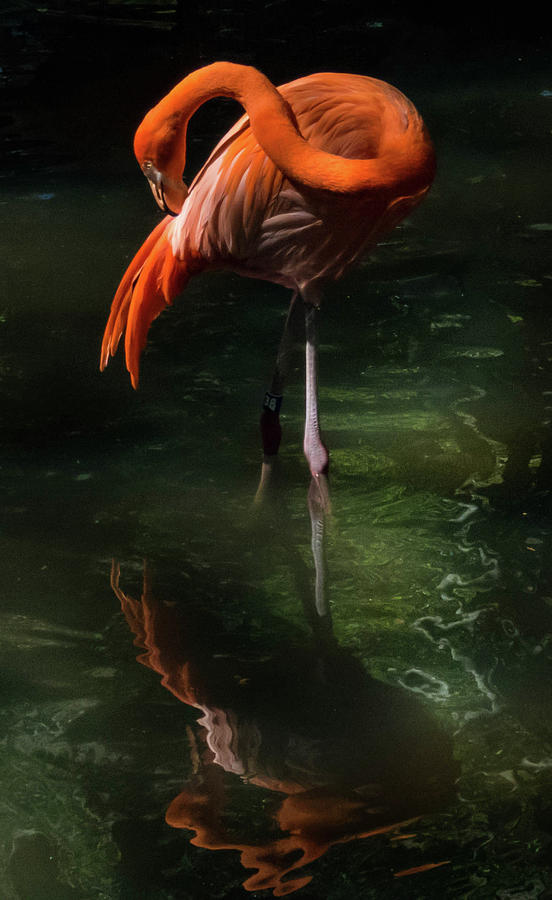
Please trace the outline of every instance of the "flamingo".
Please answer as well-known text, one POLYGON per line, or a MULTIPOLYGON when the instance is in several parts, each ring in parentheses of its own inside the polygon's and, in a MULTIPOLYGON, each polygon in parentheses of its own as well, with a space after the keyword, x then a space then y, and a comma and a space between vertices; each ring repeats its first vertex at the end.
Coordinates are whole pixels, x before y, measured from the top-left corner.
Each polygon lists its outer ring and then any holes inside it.
POLYGON ((320 435, 317 392, 317 350, 316 317, 325 284, 336 279, 415 208, 428 191, 435 173, 435 152, 422 120, 413 104, 397 89, 379 79, 353 74, 319 73, 276 87, 254 67, 219 61, 187 75, 145 117, 135 134, 134 153, 164 215, 131 262, 115 294, 103 339, 100 368, 104 369, 125 331, 126 363, 134 389, 138 386, 140 358, 151 322, 183 291, 190 277, 215 267, 280 284, 293 292, 270 389, 265 394, 261 419, 263 453, 262 486, 278 450, 281 434, 279 415, 290 347, 290 324, 298 297, 304 304, 306 343, 306 401, 304 451, 322 508, 327 506, 328 451, 320 435), (188 189, 184 181, 187 124, 196 109, 213 97, 233 98, 246 112, 216 146, 188 189))

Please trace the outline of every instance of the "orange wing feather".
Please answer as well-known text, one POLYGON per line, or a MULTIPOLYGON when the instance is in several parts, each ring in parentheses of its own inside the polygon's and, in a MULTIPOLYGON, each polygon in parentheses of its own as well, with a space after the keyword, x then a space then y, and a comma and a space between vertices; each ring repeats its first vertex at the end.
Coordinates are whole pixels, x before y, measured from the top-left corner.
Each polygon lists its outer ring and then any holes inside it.
POLYGON ((121 337, 126 328, 125 349, 126 363, 134 389, 138 386, 140 355, 145 346, 148 330, 153 321, 185 287, 194 267, 194 258, 180 259, 174 256, 168 233, 168 227, 174 220, 169 215, 159 223, 146 240, 131 262, 115 295, 102 343, 101 358, 101 370, 105 368, 110 356, 115 354, 121 337))
POLYGON ((153 248, 171 220, 171 216, 167 216, 157 225, 135 255, 123 276, 113 300, 109 317, 105 329, 102 343, 100 368, 103 372, 111 356, 115 355, 120 339, 125 329, 134 286, 144 264, 153 248))

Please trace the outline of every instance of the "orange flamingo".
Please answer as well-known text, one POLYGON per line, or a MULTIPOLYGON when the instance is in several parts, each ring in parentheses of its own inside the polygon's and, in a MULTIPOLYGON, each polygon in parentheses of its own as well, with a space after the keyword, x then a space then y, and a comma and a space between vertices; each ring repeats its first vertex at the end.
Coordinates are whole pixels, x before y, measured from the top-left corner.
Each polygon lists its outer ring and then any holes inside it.
POLYGON ((135 135, 134 152, 160 207, 167 215, 151 233, 128 267, 114 298, 100 353, 103 370, 125 331, 126 364, 134 387, 138 385, 139 361, 151 322, 184 288, 190 277, 207 269, 225 268, 246 276, 268 280, 289 288, 293 295, 271 385, 265 397, 261 425, 264 452, 263 473, 268 471, 280 444, 279 410, 289 348, 289 323, 297 296, 304 302, 306 331, 306 406, 304 451, 324 505, 329 454, 320 436, 317 395, 317 355, 315 317, 324 283, 339 278, 347 267, 385 235, 419 203, 431 185, 435 169, 434 150, 423 123, 413 104, 399 91, 381 80, 352 74, 316 73, 276 88, 255 68, 220 61, 189 74, 145 116, 135 135), (186 132, 189 119, 201 104, 214 97, 234 98, 247 112, 220 141, 188 189, 182 179, 186 156, 186 132))

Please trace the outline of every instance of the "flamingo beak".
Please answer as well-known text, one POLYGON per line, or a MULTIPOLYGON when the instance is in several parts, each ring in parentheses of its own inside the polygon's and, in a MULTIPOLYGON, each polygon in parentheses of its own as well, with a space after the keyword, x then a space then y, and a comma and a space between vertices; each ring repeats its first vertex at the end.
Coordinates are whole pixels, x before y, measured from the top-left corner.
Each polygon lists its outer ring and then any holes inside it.
POLYGON ((173 216, 177 216, 181 210, 182 204, 187 194, 187 187, 183 182, 177 183, 166 176, 150 162, 142 164, 142 170, 147 179, 155 199, 160 209, 166 214, 173 216))

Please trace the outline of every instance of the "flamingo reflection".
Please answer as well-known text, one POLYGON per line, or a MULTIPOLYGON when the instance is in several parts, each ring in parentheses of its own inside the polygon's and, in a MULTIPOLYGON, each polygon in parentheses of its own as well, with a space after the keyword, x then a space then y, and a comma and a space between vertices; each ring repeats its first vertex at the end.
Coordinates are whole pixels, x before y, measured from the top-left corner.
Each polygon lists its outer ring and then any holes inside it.
POLYGON ((149 569, 146 564, 140 601, 121 590, 119 566, 113 563, 112 586, 142 654, 137 659, 161 676, 163 686, 182 702, 200 711, 197 730, 188 729, 193 775, 167 809, 166 820, 171 827, 193 830, 192 845, 213 850, 237 850, 244 869, 256 870, 242 884, 247 891, 271 889, 277 898, 298 890, 310 882, 312 873, 298 872, 336 844, 393 832, 421 815, 441 808, 451 799, 457 771, 448 737, 424 708, 409 693, 371 678, 357 660, 339 646, 333 636, 319 578, 312 619, 320 624, 308 646, 280 645, 269 657, 260 657, 241 647, 239 656, 221 652, 222 624, 207 620, 207 614, 155 598, 149 569), (274 794, 273 826, 280 832, 266 841, 235 835, 224 821, 228 773, 274 794))

